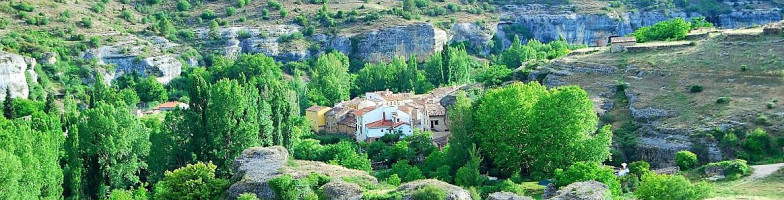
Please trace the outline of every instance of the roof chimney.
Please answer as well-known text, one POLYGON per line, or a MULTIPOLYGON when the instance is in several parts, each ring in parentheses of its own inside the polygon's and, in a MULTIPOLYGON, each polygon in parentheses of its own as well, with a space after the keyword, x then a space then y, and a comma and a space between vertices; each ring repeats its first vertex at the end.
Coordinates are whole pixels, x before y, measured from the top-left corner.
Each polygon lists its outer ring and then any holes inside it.
POLYGON ((382 123, 385 122, 386 122, 386 113, 382 112, 382 123))

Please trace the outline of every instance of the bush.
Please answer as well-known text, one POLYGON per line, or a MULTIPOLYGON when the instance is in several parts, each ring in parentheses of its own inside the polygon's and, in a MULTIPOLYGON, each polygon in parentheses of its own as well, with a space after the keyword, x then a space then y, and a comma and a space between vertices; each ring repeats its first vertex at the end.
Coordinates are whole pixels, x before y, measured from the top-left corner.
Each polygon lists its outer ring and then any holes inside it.
POLYGON ((698 160, 697 155, 689 151, 680 151, 676 153, 675 161, 677 166, 682 170, 687 170, 692 169, 698 165, 698 160))
POLYGON ((718 99, 717 97, 716 103, 719 104, 726 104, 730 102, 732 100, 728 97, 719 97, 718 99))
POLYGON ((621 186, 619 181, 616 177, 612 168, 598 164, 600 163, 590 162, 577 162, 570 166, 567 170, 557 169, 555 172, 555 182, 558 187, 566 186, 572 183, 594 180, 601 182, 608 186, 612 192, 613 196, 617 196, 621 195, 621 186))
POLYGON ((236 14, 236 12, 237 12, 235 7, 233 7, 229 6, 231 7, 226 7, 225 10, 228 16, 232 16, 236 14))
POLYGON ((180 11, 186 11, 191 9, 191 5, 188 0, 179 0, 177 3, 177 9, 180 11))
POLYGON ((659 22, 651 26, 642 27, 634 32, 633 34, 636 38, 638 42, 659 41, 680 40, 685 38, 691 28, 690 24, 681 18, 676 18, 671 20, 663 21, 659 22))
POLYGON ((702 182, 702 183, 693 184, 683 176, 677 175, 658 175, 654 173, 648 173, 643 176, 639 185, 634 192, 634 196, 641 200, 660 200, 664 199, 695 200, 708 198, 712 191, 712 187, 706 183, 702 182))
POLYGON ((237 199, 238 200, 260 200, 257 196, 256 194, 250 193, 243 193, 242 195, 241 193, 237 199))
POLYGON ((199 162, 199 163, 190 165, 177 169, 172 172, 166 172, 164 179, 159 182, 155 185, 155 199, 166 200, 215 199, 220 198, 221 194, 227 189, 230 183, 228 180, 217 178, 215 176, 216 166, 211 163, 206 164, 199 162))
POLYGON ((285 175, 269 180, 268 183, 270 187, 276 194, 276 199, 281 200, 299 199, 314 200, 319 199, 315 192, 320 187, 330 181, 330 178, 320 174, 313 173, 302 179, 293 179, 291 175, 285 175))
POLYGON ((447 196, 447 192, 442 189, 435 186, 426 186, 426 187, 416 190, 412 195, 413 200, 445 200, 447 196))
POLYGON ((649 171, 650 167, 650 164, 644 161, 635 161, 631 163, 630 162, 629 169, 631 174, 634 174, 638 176, 641 176, 649 171))
POLYGON ((201 19, 206 20, 211 20, 217 18, 217 17, 213 11, 209 9, 205 9, 205 10, 201 12, 200 17, 201 19))
POLYGON ((89 18, 85 17, 81 19, 81 23, 83 26, 87 28, 91 28, 92 26, 92 20, 89 18))
POLYGON ((281 2, 280 4, 278 1, 274 0, 269 0, 268 2, 268 6, 272 8, 274 10, 278 10, 282 8, 281 2))
POLYGON ((725 176, 724 180, 735 180, 741 177, 750 175, 752 172, 752 168, 748 166, 747 161, 740 159, 734 159, 736 160, 731 160, 714 163, 710 163, 703 166, 698 169, 701 173, 706 174, 706 170, 713 169, 717 168, 723 170, 725 176))
POLYGON ((771 102, 767 102, 769 103, 766 103, 766 108, 769 109, 773 109, 775 107, 775 103, 771 102))
POLYGON ((759 128, 757 128, 749 135, 745 139, 742 144, 743 147, 750 155, 751 160, 754 161, 759 160, 762 156, 766 154, 773 153, 774 148, 772 147, 775 145, 772 145, 773 139, 770 135, 763 130, 759 128))
POLYGON ((399 176, 397 174, 393 174, 388 177, 385 182, 390 185, 397 186, 399 186, 401 184, 401 180, 399 176))
POLYGON ((690 85, 689 91, 692 93, 697 93, 702 92, 704 88, 703 87, 702 85, 692 85, 691 87, 690 85))
POLYGON ((15 9, 21 11, 28 12, 32 12, 35 10, 35 6, 29 3, 25 2, 21 2, 17 4, 12 6, 15 9))

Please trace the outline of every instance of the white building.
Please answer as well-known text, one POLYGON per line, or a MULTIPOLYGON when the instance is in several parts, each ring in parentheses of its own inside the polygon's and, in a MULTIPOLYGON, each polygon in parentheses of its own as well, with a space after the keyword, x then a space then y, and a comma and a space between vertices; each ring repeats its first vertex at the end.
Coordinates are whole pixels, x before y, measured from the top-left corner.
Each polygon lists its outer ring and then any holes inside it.
POLYGON ((354 111, 353 113, 356 119, 357 130, 355 133, 356 140, 361 141, 374 141, 382 137, 387 134, 401 133, 406 136, 413 135, 413 127, 412 129, 413 120, 411 114, 406 112, 398 106, 384 106, 374 106, 368 107, 354 111))

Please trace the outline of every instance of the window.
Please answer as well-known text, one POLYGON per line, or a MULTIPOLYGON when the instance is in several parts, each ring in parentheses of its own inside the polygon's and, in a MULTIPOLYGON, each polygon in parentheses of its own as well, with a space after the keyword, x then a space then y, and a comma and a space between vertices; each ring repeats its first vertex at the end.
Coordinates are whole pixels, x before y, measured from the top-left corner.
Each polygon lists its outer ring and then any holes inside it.
POLYGON ((434 124, 437 125, 439 125, 439 121, 438 120, 434 120, 434 124))

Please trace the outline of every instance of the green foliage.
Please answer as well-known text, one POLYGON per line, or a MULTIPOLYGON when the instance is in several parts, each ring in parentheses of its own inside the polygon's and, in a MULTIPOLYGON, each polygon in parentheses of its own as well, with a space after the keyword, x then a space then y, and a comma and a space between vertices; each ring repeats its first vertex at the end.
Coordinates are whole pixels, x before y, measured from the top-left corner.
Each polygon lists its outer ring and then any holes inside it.
POLYGON ((742 143, 742 148, 749 153, 748 159, 752 161, 757 161, 762 159, 766 155, 772 154, 776 152, 774 139, 766 132, 760 128, 756 128, 752 133, 748 135, 742 143))
POLYGON ((208 9, 206 9, 202 11, 200 15, 200 18, 204 20, 211 20, 217 18, 216 14, 212 10, 208 9))
POLYGON ((649 172, 650 168, 650 164, 644 161, 635 161, 629 164, 629 172, 632 174, 639 176, 641 176, 646 173, 649 172))
POLYGON ((260 200, 257 196, 256 194, 250 193, 243 193, 242 195, 241 193, 237 199, 238 200, 260 200))
POLYGON ((268 3, 267 1, 268 6, 274 10, 280 10, 282 7, 281 3, 275 0, 268 0, 268 3))
POLYGON ((148 192, 144 187, 140 187, 135 190, 131 190, 117 189, 112 190, 108 198, 110 200, 146 200, 150 199, 148 193, 148 192))
POLYGON ((232 16, 236 14, 236 12, 237 12, 235 7, 233 7, 229 6, 231 7, 226 7, 225 9, 226 13, 228 16, 232 16))
POLYGON ((695 17, 690 20, 691 30, 702 28, 713 28, 714 26, 715 25, 710 22, 706 21, 706 18, 704 17, 695 17))
POLYGON ((701 85, 693 85, 689 87, 689 92, 694 93, 698 93, 703 91, 703 86, 701 85))
POLYGON ((427 186, 422 188, 421 188, 413 192, 412 196, 413 200, 444 200, 447 198, 447 194, 445 190, 441 188, 434 186, 427 186))
POLYGON ((414 92, 417 90, 418 82, 426 82, 421 71, 417 70, 418 68, 415 57, 412 56, 407 62, 402 58, 399 57, 394 59, 388 64, 380 63, 376 64, 366 63, 364 67, 358 72, 355 81, 356 88, 351 92, 354 97, 365 93, 366 92, 389 90, 396 93, 401 92, 414 92))
POLYGON ((27 199, 31 198, 42 199, 58 199, 63 191, 63 172, 60 167, 60 155, 64 140, 64 134, 62 130, 59 116, 54 113, 48 114, 38 112, 33 114, 29 120, 7 120, 0 117, 0 199, 27 199))
POLYGON ((179 0, 177 3, 177 10, 180 11, 187 11, 191 9, 191 5, 189 1, 190 0, 179 0))
POLYGON ((681 40, 685 38, 691 28, 690 24, 681 18, 670 19, 672 20, 663 21, 659 22, 651 26, 648 26, 637 29, 633 34, 638 42, 659 41, 681 40))
POLYGON ((697 169, 697 170, 704 174, 705 174, 707 170, 712 169, 721 169, 723 172, 725 177, 724 180, 735 180, 741 177, 750 175, 752 172, 752 168, 748 166, 747 161, 739 159, 734 160, 730 160, 713 163, 709 163, 697 169))
POLYGON ((308 99, 318 105, 331 106, 338 102, 349 99, 350 77, 348 73, 349 61, 347 56, 339 52, 333 52, 321 56, 316 61, 311 78, 311 81, 309 85, 310 91, 308 95, 308 99))
POLYGON ((728 97, 719 97, 718 99, 717 97, 716 103, 719 104, 726 104, 730 102, 732 100, 728 97))
POLYGON ((103 13, 105 10, 105 4, 102 2, 98 2, 94 4, 93 4, 91 8, 91 10, 95 12, 96 13, 103 13))
POLYGON ((371 171, 371 164, 366 154, 359 154, 355 145, 348 141, 342 141, 335 144, 331 144, 323 146, 317 140, 311 139, 303 139, 294 144, 291 151, 294 152, 294 157, 298 159, 311 160, 326 162, 328 162, 346 167, 352 169, 367 171, 371 171))
POLYGON ((467 52, 463 46, 457 46, 455 47, 446 45, 440 54, 434 54, 429 57, 424 66, 425 76, 429 82, 436 86, 447 85, 471 83, 471 73, 477 64, 467 52))
POLYGON ((447 112, 448 118, 452 123, 450 129, 452 133, 448 142, 448 148, 444 150, 446 153, 446 158, 451 169, 456 169, 465 165, 470 158, 469 150, 472 150, 476 143, 474 128, 474 119, 473 117, 474 109, 472 105, 472 101, 467 95, 466 91, 459 91, 456 95, 455 105, 447 112))
POLYGON ((584 90, 574 86, 559 87, 548 91, 545 87, 536 83, 523 84, 517 83, 502 88, 490 90, 475 104, 474 122, 480 143, 479 145, 501 172, 507 176, 523 170, 538 173, 552 173, 555 169, 568 167, 572 163, 581 161, 592 162, 601 162, 609 158, 609 152, 612 135, 609 125, 597 130, 598 124, 598 118, 593 110, 593 104, 584 90))
POLYGON ((227 189, 230 183, 227 179, 216 178, 216 166, 210 163, 206 164, 199 162, 195 164, 190 164, 184 167, 177 169, 172 172, 167 172, 164 178, 155 185, 155 199, 166 200, 185 200, 212 199, 216 200, 221 198, 221 194, 227 189))
POLYGON ((480 163, 481 163, 481 159, 478 154, 479 154, 475 146, 470 149, 468 153, 469 155, 469 159, 467 163, 462 167, 457 170, 455 177, 455 183, 460 186, 466 187, 481 186, 484 180, 479 171, 480 163))
POLYGON ((92 21, 91 19, 87 17, 83 17, 81 20, 82 27, 83 26, 87 28, 92 28, 92 21))
POLYGON ((482 83, 485 87, 492 86, 498 86, 507 81, 511 80, 513 71, 505 66, 501 65, 495 65, 491 66, 487 66, 480 68, 476 70, 476 81, 482 83))
POLYGON ((14 100, 10 91, 10 87, 7 87, 6 90, 5 94, 5 98, 3 102, 3 116, 7 119, 12 119, 16 118, 16 112, 14 102, 14 100))
POLYGON ((682 170, 688 170, 697 167, 698 163, 698 160, 697 155, 689 151, 680 151, 676 153, 675 158, 676 165, 682 170))
POLYGON ((516 69, 526 62, 534 60, 554 59, 568 54, 571 49, 575 49, 582 46, 572 46, 563 38, 559 38, 559 39, 546 44, 534 39, 529 40, 525 45, 522 44, 519 38, 515 35, 512 45, 498 57, 498 61, 497 62, 511 69, 516 69))
POLYGON ((704 182, 693 184, 683 176, 677 175, 658 175, 654 173, 648 173, 642 176, 641 182, 634 192, 634 196, 638 199, 643 200, 677 199, 682 200, 693 200, 704 199, 709 197, 713 188, 712 186, 704 182))
POLYGON ((594 180, 603 183, 609 187, 613 196, 618 196, 622 195, 621 184, 615 175, 613 169, 607 166, 603 166, 595 162, 576 162, 566 170, 557 169, 555 172, 556 185, 560 187, 568 185, 572 183, 594 180))
POLYGON ((391 174, 385 181, 386 183, 394 186, 398 186, 400 185, 402 180, 401 179, 398 175, 399 174, 391 174))
POLYGON ((276 195, 276 200, 302 199, 313 200, 319 199, 315 191, 319 191, 317 189, 331 180, 322 174, 313 173, 302 179, 294 179, 288 174, 267 181, 271 189, 272 188, 276 195))

